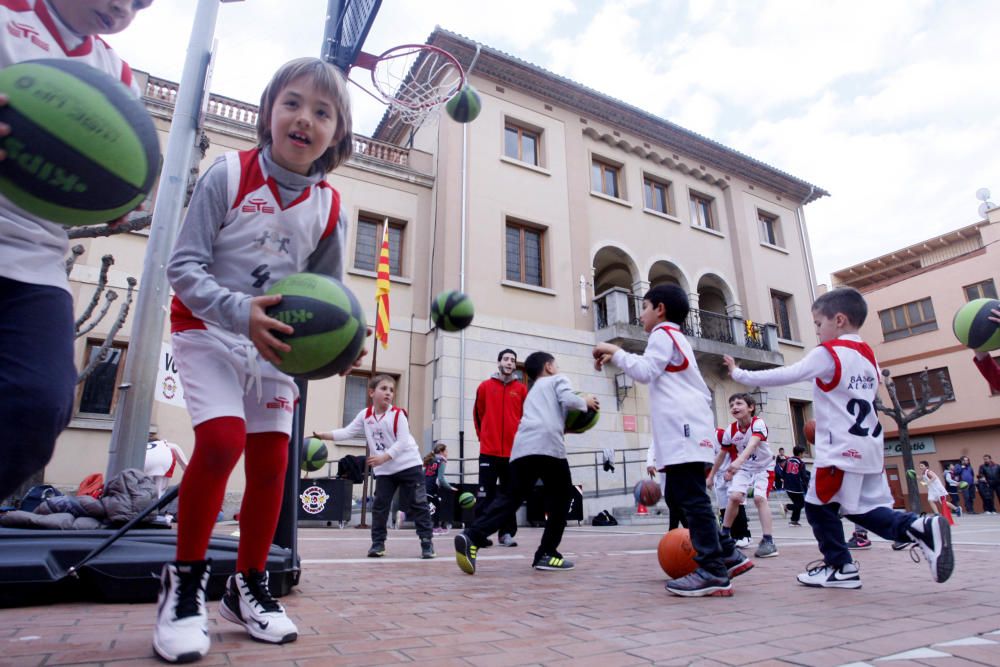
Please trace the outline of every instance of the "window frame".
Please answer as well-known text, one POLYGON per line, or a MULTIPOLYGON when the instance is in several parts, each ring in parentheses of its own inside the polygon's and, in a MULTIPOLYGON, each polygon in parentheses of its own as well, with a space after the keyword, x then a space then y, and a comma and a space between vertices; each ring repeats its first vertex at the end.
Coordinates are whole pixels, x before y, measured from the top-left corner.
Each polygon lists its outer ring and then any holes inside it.
MULTIPOLYGON (((114 419, 121 393, 119 388, 122 382, 129 346, 127 342, 121 341, 113 341, 106 352, 117 351, 121 353, 113 382, 111 399, 108 413, 82 411, 84 395, 94 376, 93 372, 82 382, 78 384, 74 409, 74 417, 88 419, 104 419, 109 420, 114 419)), ((104 343, 103 339, 87 338, 84 350, 84 358, 83 369, 89 364, 92 351, 98 351, 104 343)))
POLYGON ((774 319, 777 331, 778 338, 782 340, 794 341, 798 341, 795 323, 795 313, 793 295, 777 290, 771 289, 770 293, 772 309, 772 315, 774 319), (782 326, 782 320, 776 306, 779 302, 785 305, 785 312, 784 314, 787 319, 788 335, 783 335, 782 326))
POLYGON ((504 266, 504 274, 505 280, 535 287, 543 288, 547 286, 546 255, 546 228, 518 219, 509 217, 505 219, 504 232, 503 256, 504 266), (538 252, 539 280, 537 284, 527 280, 525 232, 532 232, 538 234, 538 252), (508 233, 511 228, 519 230, 519 277, 511 277, 509 271, 510 267, 508 255, 508 233))
POLYGON ((388 223, 390 238, 390 277, 405 278, 404 267, 407 222, 387 216, 381 216, 362 211, 358 214, 354 236, 354 256, 351 269, 358 271, 377 272, 384 226, 388 223), (375 241, 373 263, 371 268, 357 265, 360 259, 359 248, 359 236, 362 225, 375 225, 375 241), (392 240, 394 230, 398 231, 398 242, 394 244, 392 240), (394 272, 393 255, 397 256, 398 266, 394 272))
POLYGON ((962 287, 967 303, 978 298, 985 298, 998 299, 996 284, 992 278, 988 278, 962 287), (974 287, 978 296, 971 296, 969 292, 974 287), (992 290, 992 294, 986 293, 992 290))
POLYGON ((644 210, 673 217, 676 215, 676 209, 673 197, 673 186, 672 182, 666 179, 660 178, 643 171, 643 206, 644 210), (657 186, 662 190, 662 200, 663 208, 657 208, 651 205, 653 202, 647 196, 647 191, 651 194, 655 193, 657 186))
POLYGON ((693 190, 689 190, 689 213, 691 226, 701 229, 708 230, 718 233, 722 233, 720 227, 715 210, 715 198, 698 191, 693 190), (696 205, 699 205, 698 211, 704 211, 707 215, 707 220, 708 224, 699 224, 703 217, 696 214, 696 205))
POLYGON ((591 159, 590 182, 591 192, 606 197, 619 200, 625 200, 625 192, 623 174, 623 165, 603 157, 596 155, 592 155, 591 159), (606 180, 606 170, 613 175, 614 193, 610 193, 605 190, 606 180), (595 169, 600 170, 600 187, 595 189, 595 169))
MULTIPOLYGON (((915 407, 917 399, 920 398, 919 391, 920 387, 919 376, 922 371, 917 371, 892 377, 901 408, 908 409, 915 407), (900 382, 911 377, 915 380, 912 394, 910 393, 909 384, 900 382), (900 394, 900 387, 905 387, 906 397, 900 394)), ((945 397, 943 383, 940 387, 941 394, 935 393, 936 385, 936 380, 939 376, 939 371, 944 371, 947 381, 951 384, 950 369, 946 366, 926 370, 931 378, 931 400, 928 401, 928 405, 944 402, 952 402, 956 400, 953 389, 951 399, 945 397)))
POLYGON ((503 142, 503 155, 508 158, 535 167, 542 168, 542 139, 543 131, 539 128, 527 125, 508 117, 504 121, 503 142), (525 135, 532 135, 534 140, 534 160, 524 160, 524 146, 523 139, 525 135), (510 155, 507 150, 507 135, 510 130, 516 130, 517 155, 510 155))
POLYGON ((785 248, 782 231, 781 218, 779 215, 757 208, 758 230, 761 238, 761 242, 766 245, 779 248, 785 248), (768 235, 768 227, 770 231, 768 235))
POLYGON ((879 310, 878 314, 884 342, 890 342, 938 330, 938 326, 933 306, 932 297, 928 296, 923 298, 879 310), (915 322, 911 320, 911 306, 920 308, 920 313, 925 319, 915 322), (899 327, 896 315, 896 310, 902 313, 906 326, 899 327), (894 328, 887 330, 886 321, 887 316, 891 318, 894 328), (929 309, 931 316, 927 319, 927 309, 929 309))

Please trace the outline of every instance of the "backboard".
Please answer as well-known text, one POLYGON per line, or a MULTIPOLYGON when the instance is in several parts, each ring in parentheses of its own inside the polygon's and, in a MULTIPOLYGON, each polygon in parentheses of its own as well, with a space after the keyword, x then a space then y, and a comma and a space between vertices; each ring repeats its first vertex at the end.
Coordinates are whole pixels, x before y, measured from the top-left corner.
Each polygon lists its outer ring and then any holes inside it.
POLYGON ((321 57, 346 73, 355 64, 381 5, 381 0, 329 0, 322 53, 321 57))

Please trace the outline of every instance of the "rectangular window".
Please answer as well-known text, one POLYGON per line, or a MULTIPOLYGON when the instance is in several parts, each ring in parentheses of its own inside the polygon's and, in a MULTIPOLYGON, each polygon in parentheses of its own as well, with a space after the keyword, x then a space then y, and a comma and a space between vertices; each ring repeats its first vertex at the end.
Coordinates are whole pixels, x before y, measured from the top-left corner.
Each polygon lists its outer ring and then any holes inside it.
POLYGON ((358 218, 356 240, 354 269, 376 272, 380 253, 384 225, 388 223, 389 227, 390 275, 397 276, 402 276, 401 263, 405 224, 400 222, 384 218, 380 219, 372 216, 363 215, 358 218))
POLYGON ((778 337, 787 340, 796 340, 792 325, 793 318, 792 301, 792 296, 787 294, 771 291, 771 296, 774 320, 777 326, 778 337))
POLYGON ((790 400, 790 408, 793 430, 794 444, 805 448, 808 453, 810 450, 810 445, 806 439, 804 429, 808 418, 809 410, 811 403, 803 401, 794 400, 790 400))
MULTIPOLYGON (((345 378, 345 385, 342 426, 347 427, 360 411, 368 407, 368 384, 371 374, 356 371, 345 378)), ((391 374, 397 385, 397 398, 398 394, 399 375, 391 374)))
POLYGON ((594 158, 592 162, 592 191, 599 192, 611 197, 617 198, 621 198, 620 177, 620 168, 616 166, 598 159, 594 158))
POLYGON ((505 127, 504 153, 507 157, 534 165, 539 167, 539 155, 540 133, 515 124, 508 122, 505 127))
POLYGON ((690 196, 690 212, 692 225, 718 231, 718 227, 713 215, 713 199, 691 191, 690 196))
POLYGON ((780 221, 778 216, 759 210, 757 210, 761 239, 764 243, 783 248, 783 244, 780 232, 780 221))
POLYGON ((544 278, 543 271, 543 230, 508 221, 506 229, 506 276, 508 280, 539 286, 543 285, 544 278))
POLYGON ((963 288, 967 301, 971 301, 980 298, 998 299, 996 285, 992 279, 988 279, 971 285, 968 285, 963 288))
POLYGON ((92 368, 87 376, 80 391, 78 413, 83 414, 109 417, 113 415, 118 399, 118 389, 123 371, 127 348, 125 344, 114 343, 102 355, 101 348, 102 341, 88 341, 85 354, 86 364, 83 373, 92 368))
POLYGON ((646 209, 665 214, 672 214, 673 210, 669 182, 659 180, 648 176, 644 176, 643 187, 644 185, 644 205, 646 209))
MULTIPOLYGON (((922 371, 893 377, 897 396, 901 407, 908 409, 915 407, 917 403, 924 395, 921 377, 922 371)), ((947 366, 928 370, 929 388, 929 398, 928 403, 932 404, 944 401, 954 401, 954 394, 947 398, 946 384, 950 387, 950 376, 947 366)))
POLYGON ((899 339, 938 329, 931 300, 929 297, 923 299, 880 311, 879 316, 885 342, 899 339))

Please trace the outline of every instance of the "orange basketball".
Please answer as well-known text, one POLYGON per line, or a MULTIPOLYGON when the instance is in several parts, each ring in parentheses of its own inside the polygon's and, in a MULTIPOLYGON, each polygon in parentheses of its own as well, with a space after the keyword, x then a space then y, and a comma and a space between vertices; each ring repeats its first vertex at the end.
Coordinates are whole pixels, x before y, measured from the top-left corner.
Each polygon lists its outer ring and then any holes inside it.
POLYGON ((803 429, 804 435, 807 441, 811 444, 815 444, 815 434, 816 424, 815 420, 808 420, 804 425, 803 429))
POLYGON ((661 539, 658 546, 658 557, 660 566, 669 577, 676 579, 696 571, 698 565, 694 558, 696 553, 691 543, 688 528, 676 528, 666 533, 661 539))
POLYGON ((640 482, 639 497, 639 503, 648 507, 652 507, 656 505, 662 497, 662 493, 659 485, 657 481, 650 479, 640 482))

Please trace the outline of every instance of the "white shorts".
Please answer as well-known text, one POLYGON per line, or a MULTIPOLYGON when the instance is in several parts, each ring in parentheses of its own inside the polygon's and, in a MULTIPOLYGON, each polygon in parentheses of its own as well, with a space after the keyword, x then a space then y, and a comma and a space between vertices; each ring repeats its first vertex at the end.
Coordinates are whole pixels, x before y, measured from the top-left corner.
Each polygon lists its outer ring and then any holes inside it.
POLYGON ((172 334, 171 343, 182 384, 187 408, 194 426, 218 417, 237 417, 245 421, 247 433, 280 432, 290 436, 295 403, 298 398, 298 388, 290 377, 259 357, 258 351, 250 346, 234 346, 205 330, 188 330, 172 334), (259 377, 260 399, 258 395, 257 373, 259 377))
POLYGON ((715 476, 714 483, 714 488, 717 504, 720 509, 725 509, 728 504, 728 500, 730 483, 725 480, 723 472, 715 476))
POLYGON ((834 503, 840 503, 840 515, 849 515, 864 514, 879 507, 892 508, 894 503, 884 471, 877 473, 856 473, 840 471, 835 468, 816 468, 813 473, 805 499, 807 503, 820 505, 834 503))
POLYGON ((735 473, 730 484, 729 491, 730 494, 741 494, 746 495, 749 488, 754 488, 754 497, 767 498, 767 494, 769 479, 768 470, 754 471, 749 471, 744 468, 742 468, 735 473))

